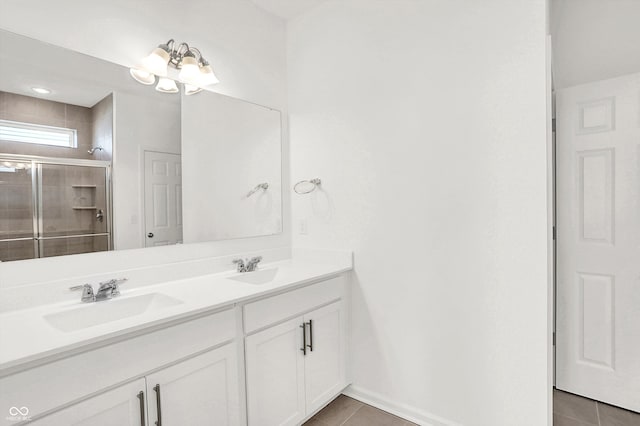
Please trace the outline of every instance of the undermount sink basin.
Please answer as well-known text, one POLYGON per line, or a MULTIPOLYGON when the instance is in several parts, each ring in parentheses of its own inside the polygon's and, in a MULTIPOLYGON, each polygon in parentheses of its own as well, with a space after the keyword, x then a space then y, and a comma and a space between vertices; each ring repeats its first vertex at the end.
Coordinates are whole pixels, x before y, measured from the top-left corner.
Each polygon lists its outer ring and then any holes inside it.
POLYGON ((273 281, 278 271, 277 267, 250 272, 242 273, 227 278, 229 279, 246 283, 259 285, 262 284, 266 284, 273 281))
POLYGON ((130 317, 138 315, 154 310, 162 309, 178 305, 184 302, 172 297, 159 293, 151 293, 138 296, 130 297, 118 297, 105 301, 89 303, 76 308, 54 313, 48 314, 43 317, 50 325, 59 330, 65 332, 71 332, 130 317))

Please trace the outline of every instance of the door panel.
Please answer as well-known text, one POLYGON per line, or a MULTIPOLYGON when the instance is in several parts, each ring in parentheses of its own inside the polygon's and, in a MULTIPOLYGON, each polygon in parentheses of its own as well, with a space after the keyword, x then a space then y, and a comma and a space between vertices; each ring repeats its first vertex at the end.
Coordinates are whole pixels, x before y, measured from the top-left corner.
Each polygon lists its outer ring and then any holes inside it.
POLYGON ((73 235, 102 234, 108 232, 107 207, 107 175, 104 167, 95 167, 54 164, 42 164, 40 181, 41 201, 40 212, 41 222, 41 235, 45 237, 56 237, 73 235), (99 212, 103 212, 100 217, 99 212))
POLYGON ((38 208, 39 226, 39 249, 40 257, 45 257, 105 251, 109 250, 109 221, 107 168, 103 167, 96 167, 58 164, 40 164, 39 169, 39 203, 38 208))
POLYGON ((303 318, 299 317, 245 338, 247 377, 247 387, 248 421, 250 426, 291 426, 299 424, 305 416, 304 356, 301 350, 303 344, 302 339, 302 330, 303 318))
POLYGON ((141 412, 145 407, 144 395, 142 395, 142 407, 140 401, 140 392, 144 392, 145 386, 145 379, 139 379, 135 381, 98 395, 62 410, 39 419, 28 423, 29 425, 42 426, 143 426, 141 412))
POLYGON ((0 261, 4 262, 16 260, 23 260, 36 258, 37 247, 34 243, 33 237, 30 238, 20 238, 13 240, 0 240, 0 261))
POLYGON ((145 156, 145 247, 182 243, 182 219, 181 156, 174 154, 146 151, 145 156))
POLYGON ((36 235, 34 216, 34 173, 32 161, 18 161, 7 158, 0 158, 0 261, 22 260, 37 257, 37 245, 33 242, 36 235))
POLYGON ((640 263, 640 144, 640 73, 628 76, 574 87, 559 91, 556 98, 557 114, 557 309, 556 385, 560 389, 640 412, 640 263))
POLYGON ((342 308, 342 302, 337 302, 305 315, 305 323, 308 328, 308 344, 309 351, 305 359, 305 389, 307 414, 323 406, 330 398, 343 389, 346 384, 345 367, 346 356, 345 351, 345 325, 344 312, 342 308))
POLYGON ((239 422, 239 404, 238 379, 235 344, 231 343, 147 376, 147 389, 149 409, 149 424, 153 425, 158 419, 157 401, 159 392, 160 400, 162 426, 182 426, 186 425, 201 426, 207 425, 216 426, 237 426, 239 422))
POLYGON ((109 250, 109 239, 107 235, 98 235, 96 236, 76 236, 45 239, 40 241, 41 249, 40 247, 41 257, 47 257, 95 252, 104 251, 109 250))

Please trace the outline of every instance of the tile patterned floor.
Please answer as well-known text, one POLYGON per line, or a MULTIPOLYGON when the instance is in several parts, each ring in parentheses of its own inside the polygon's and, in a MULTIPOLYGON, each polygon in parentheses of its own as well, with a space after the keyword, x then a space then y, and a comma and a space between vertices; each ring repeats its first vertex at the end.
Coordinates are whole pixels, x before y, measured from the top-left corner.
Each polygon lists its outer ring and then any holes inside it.
POLYGON ((557 390, 554 390, 554 426, 640 426, 640 414, 572 394, 557 390))
MULTIPOLYGON (((640 414, 625 410, 565 392, 554 390, 554 426, 640 426, 640 414)), ((412 423, 346 396, 341 395, 303 425, 307 426, 417 426, 412 423)))
POLYGON ((415 424, 363 403, 343 395, 341 395, 303 425, 308 426, 417 426, 415 424))

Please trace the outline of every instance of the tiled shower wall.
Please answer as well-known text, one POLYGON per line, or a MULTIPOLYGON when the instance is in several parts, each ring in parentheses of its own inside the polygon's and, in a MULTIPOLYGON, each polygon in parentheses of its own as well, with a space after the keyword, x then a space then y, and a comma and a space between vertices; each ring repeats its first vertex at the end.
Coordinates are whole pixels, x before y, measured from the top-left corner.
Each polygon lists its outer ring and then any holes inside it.
MULTIPOLYGON (((0 119, 77 129, 78 148, 69 148, 0 141, 0 153, 110 161, 112 157, 113 135, 113 96, 109 95, 91 108, 73 105, 0 91, 0 119), (99 145, 105 149, 91 155, 86 151, 99 145)), ((107 208, 105 196, 107 191, 103 168, 54 165, 44 164, 42 177, 44 234, 48 237, 101 233, 106 232, 107 208), (106 214, 102 222, 96 219, 96 214, 100 209, 106 214)), ((33 212, 30 168, 10 173, 3 173, 0 177, 0 239, 28 237, 33 234, 33 212)), ((108 240, 106 236, 52 239, 43 241, 42 249, 45 257, 108 250, 108 240)), ((33 241, 0 241, 0 261, 32 258, 34 254, 33 241)))
POLYGON ((57 147, 51 146, 0 141, 0 153, 4 153, 70 158, 95 159, 87 152, 92 146, 92 110, 89 108, 0 91, 0 119, 37 124, 76 129, 78 146, 74 148, 57 147))
POLYGON ((92 130, 92 141, 93 147, 102 147, 103 150, 94 152, 92 158, 96 160, 111 161, 113 157, 113 122, 114 118, 113 109, 113 94, 110 94, 96 104, 91 108, 92 130))

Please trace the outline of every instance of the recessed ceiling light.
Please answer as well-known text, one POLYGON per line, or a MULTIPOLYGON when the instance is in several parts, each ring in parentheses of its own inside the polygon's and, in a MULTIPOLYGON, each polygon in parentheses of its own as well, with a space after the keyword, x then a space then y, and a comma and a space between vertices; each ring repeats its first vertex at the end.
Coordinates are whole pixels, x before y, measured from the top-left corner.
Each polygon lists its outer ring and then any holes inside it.
POLYGON ((52 92, 48 89, 39 87, 33 87, 32 90, 37 93, 40 94, 49 94, 52 92))

